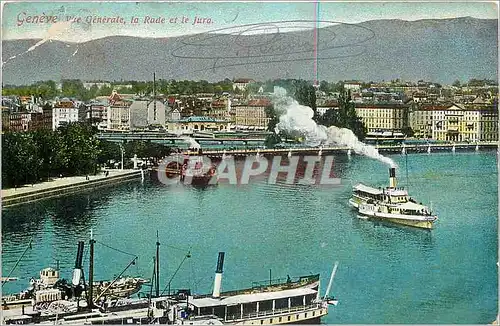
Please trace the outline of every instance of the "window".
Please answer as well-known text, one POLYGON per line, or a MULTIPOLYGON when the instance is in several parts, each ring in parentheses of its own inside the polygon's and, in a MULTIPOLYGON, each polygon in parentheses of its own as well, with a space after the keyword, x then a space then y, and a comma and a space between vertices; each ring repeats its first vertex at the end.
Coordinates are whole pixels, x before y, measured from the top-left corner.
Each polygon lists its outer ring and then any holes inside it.
POLYGON ((291 316, 288 316, 287 320, 288 319, 289 322, 291 320, 291 316))
POLYGON ((282 317, 279 317, 279 322, 282 322, 282 317))
POLYGON ((265 320, 260 320, 260 324, 262 325, 264 321, 265 320))

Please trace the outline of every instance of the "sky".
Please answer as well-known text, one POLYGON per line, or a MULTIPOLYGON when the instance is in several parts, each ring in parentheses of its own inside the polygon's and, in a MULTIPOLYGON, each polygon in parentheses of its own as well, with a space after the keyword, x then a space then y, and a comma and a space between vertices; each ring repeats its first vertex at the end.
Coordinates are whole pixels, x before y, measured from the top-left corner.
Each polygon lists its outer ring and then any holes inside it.
MULTIPOLYGON (((219 32, 234 32, 236 26, 260 23, 268 23, 295 20, 306 20, 311 23, 294 23, 294 27, 308 28, 316 20, 325 22, 319 26, 326 26, 335 22, 354 23, 379 19, 395 19, 410 20, 451 18, 468 16, 485 19, 498 19, 498 6, 496 2, 365 2, 266 2, 88 2, 58 2, 54 1, 34 2, 2 2, 2 39, 22 39, 29 38, 52 39, 70 42, 81 42, 113 35, 165 38, 188 34, 202 33, 215 30, 219 32), (69 17, 80 19, 76 21, 68 20, 69 17)), ((246 34, 263 31, 254 29, 246 34)), ((269 25, 269 32, 277 26, 269 25)), ((281 23, 280 28, 287 27, 281 23)))

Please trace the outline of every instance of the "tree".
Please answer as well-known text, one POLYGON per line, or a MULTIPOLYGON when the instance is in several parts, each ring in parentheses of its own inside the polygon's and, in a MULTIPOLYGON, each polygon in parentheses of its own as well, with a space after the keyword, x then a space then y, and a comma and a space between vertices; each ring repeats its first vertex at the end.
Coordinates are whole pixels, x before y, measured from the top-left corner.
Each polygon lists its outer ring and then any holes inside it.
POLYGON ((414 136, 414 132, 412 128, 408 126, 407 126, 402 129, 402 133, 408 137, 412 137, 414 136))
POLYGON ((273 106, 269 106, 265 108, 265 113, 267 118, 269 118, 268 126, 267 127, 267 131, 271 132, 272 133, 268 135, 265 140, 265 146, 268 148, 272 148, 276 144, 281 142, 281 137, 277 134, 275 132, 276 125, 278 124, 279 120, 279 118, 276 113, 273 106))
POLYGON ((317 120, 318 116, 317 114, 316 99, 316 91, 314 87, 310 84, 303 80, 299 80, 297 84, 295 90, 294 96, 298 103, 309 107, 313 110, 314 114, 314 120, 317 120))
POLYGON ((100 140, 98 147, 99 149, 99 153, 97 159, 98 164, 103 165, 107 163, 108 161, 113 160, 117 161, 121 160, 121 151, 119 145, 116 143, 104 140, 100 140))
POLYGON ((99 142, 95 137, 96 130, 87 124, 85 123, 77 122, 67 124, 58 128, 57 132, 59 137, 61 137, 61 151, 65 156, 65 171, 71 175, 80 175, 96 173, 98 168, 97 160, 99 153, 99 142))
POLYGON ((338 119, 338 111, 334 109, 328 109, 320 118, 318 122, 318 123, 327 127, 329 127, 335 125, 335 126, 339 125, 338 119))
POLYGON ((355 105, 352 100, 350 91, 344 91, 340 95, 338 100, 339 110, 338 123, 337 127, 347 128, 351 130, 360 140, 364 140, 366 136, 366 129, 361 119, 357 115, 355 109, 355 105))
POLYGON ((321 81, 320 84, 319 90, 324 91, 322 92, 328 93, 330 91, 330 87, 328 82, 326 81, 321 81))
POLYGON ((452 85, 453 86, 457 87, 461 87, 461 83, 458 79, 454 81, 452 85))

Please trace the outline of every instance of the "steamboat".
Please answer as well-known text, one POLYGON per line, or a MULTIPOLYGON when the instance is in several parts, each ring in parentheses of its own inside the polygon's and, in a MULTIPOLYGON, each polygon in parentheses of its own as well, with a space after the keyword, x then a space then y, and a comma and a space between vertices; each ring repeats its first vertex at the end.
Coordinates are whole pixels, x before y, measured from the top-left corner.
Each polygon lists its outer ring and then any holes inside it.
POLYGON ((196 186, 200 186, 217 185, 217 175, 215 165, 203 161, 202 152, 201 148, 198 151, 199 156, 195 157, 192 157, 186 154, 181 154, 181 153, 172 155, 158 166, 153 168, 150 174, 152 180, 162 182, 166 184, 183 183, 181 184, 196 186))
MULTIPOLYGON (((32 311, 43 311, 54 305, 57 305, 59 301, 64 301, 68 303, 69 310, 73 310, 73 306, 79 307, 81 297, 85 297, 92 296, 93 300, 97 300, 102 297, 112 299, 127 298, 140 291, 141 287, 149 281, 138 277, 121 276, 129 267, 134 264, 137 257, 131 262, 128 265, 122 273, 112 281, 93 281, 93 277, 91 274, 86 284, 83 274, 82 266, 84 242, 80 241, 78 244, 77 254, 72 279, 69 283, 66 279, 60 278, 59 268, 54 269, 50 267, 41 270, 39 279, 31 278, 29 287, 20 293, 2 296, 2 305, 3 315, 8 310, 19 308, 23 311, 27 308, 31 308, 32 311)), ((93 257, 93 241, 91 247, 91 252, 93 257)))
POLYGON ((88 301, 88 306, 84 300, 79 310, 71 310, 66 301, 58 301, 59 306, 53 305, 51 312, 43 314, 39 312, 13 310, 2 320, 7 324, 33 323, 38 324, 160 324, 219 325, 229 324, 248 325, 268 325, 294 323, 319 323, 321 318, 327 314, 329 305, 336 305, 338 301, 334 298, 328 296, 338 264, 336 263, 332 272, 326 293, 322 298, 320 294, 320 281, 319 274, 299 277, 293 280, 289 277, 285 280, 271 280, 264 282, 259 282, 246 289, 225 292, 221 292, 224 253, 220 251, 218 259, 212 294, 202 295, 192 295, 190 290, 178 290, 174 295, 158 296, 159 283, 156 278, 157 297, 152 296, 152 290, 148 297, 140 299, 120 299, 100 305, 92 300, 88 301))
POLYGON ((353 187, 353 194, 348 203, 359 212, 362 217, 388 221, 394 223, 427 229, 432 229, 434 222, 439 218, 426 206, 418 203, 408 195, 408 191, 401 187, 396 187, 396 179, 395 168, 390 168, 389 173, 389 187, 383 188, 375 188, 360 184, 353 187))

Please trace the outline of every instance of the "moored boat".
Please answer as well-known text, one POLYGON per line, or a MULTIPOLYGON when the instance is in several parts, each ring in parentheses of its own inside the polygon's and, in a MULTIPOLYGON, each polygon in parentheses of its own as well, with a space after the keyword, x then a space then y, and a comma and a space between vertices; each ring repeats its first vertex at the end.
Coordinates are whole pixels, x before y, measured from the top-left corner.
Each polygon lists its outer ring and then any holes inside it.
MULTIPOLYGON (((205 325, 237 324, 242 325, 265 325, 293 323, 319 323, 321 318, 326 315, 330 304, 337 305, 337 300, 328 296, 337 267, 335 263, 325 297, 320 296, 320 281, 319 274, 304 276, 294 279, 290 278, 256 283, 251 287, 241 290, 221 292, 222 272, 224 253, 220 252, 218 259, 213 292, 205 295, 192 295, 190 290, 181 290, 173 295, 135 299, 121 299, 112 301, 92 309, 79 310, 73 306, 61 300, 51 305, 52 309, 48 309, 44 313, 31 311, 10 311, 7 317, 3 321, 8 324, 20 323, 51 324, 128 324, 132 323, 147 324, 205 325)), ((82 301, 82 307, 86 302, 82 301)))
POLYGON ((150 174, 152 180, 161 182, 166 184, 181 183, 187 185, 200 186, 217 185, 217 170, 214 165, 204 161, 202 156, 195 157, 184 154, 174 154, 167 158, 158 166, 153 168, 150 174))

